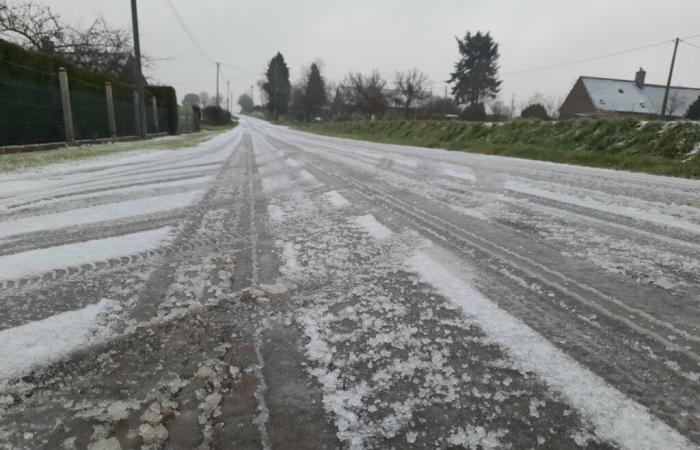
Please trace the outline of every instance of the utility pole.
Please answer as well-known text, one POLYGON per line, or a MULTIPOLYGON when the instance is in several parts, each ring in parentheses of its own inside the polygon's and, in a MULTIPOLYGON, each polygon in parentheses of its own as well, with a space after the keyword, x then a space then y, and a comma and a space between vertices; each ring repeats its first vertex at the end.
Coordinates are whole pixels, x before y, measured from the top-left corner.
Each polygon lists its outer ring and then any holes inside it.
POLYGON ((253 105, 255 104, 254 97, 254 86, 252 85, 250 86, 251 92, 251 99, 253 103, 253 105))
POLYGON ((230 113, 230 100, 231 102, 230 95, 230 80, 227 80, 227 109, 230 113))
POLYGON ((679 38, 676 38, 674 48, 670 69, 667 83, 665 91, 661 115, 663 117, 667 116, 666 115, 668 101, 672 79, 676 58, 679 42, 679 38))
POLYGON ((216 101, 216 106, 219 107, 220 105, 219 83, 219 78, 220 64, 218 61, 216 64, 216 98, 215 103, 216 101))
POLYGON ((139 128, 137 131, 141 137, 145 139, 147 136, 147 131, 145 97, 145 83, 142 71, 140 44, 138 21, 137 1, 135 0, 131 0, 133 37, 134 43, 134 55, 138 100, 139 124, 139 128))

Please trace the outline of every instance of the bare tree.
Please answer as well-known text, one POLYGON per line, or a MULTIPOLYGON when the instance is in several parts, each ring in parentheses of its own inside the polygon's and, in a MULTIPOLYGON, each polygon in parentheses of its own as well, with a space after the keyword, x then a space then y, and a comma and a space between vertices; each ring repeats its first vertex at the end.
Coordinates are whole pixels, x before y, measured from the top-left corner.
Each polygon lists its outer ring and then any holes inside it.
POLYGON ((561 97, 546 96, 539 92, 535 92, 531 98, 528 101, 521 105, 521 109, 524 109, 529 106, 534 104, 538 104, 543 105, 545 109, 549 118, 556 119, 559 117, 559 110, 563 101, 561 97))
POLYGON ((512 116, 513 112, 512 112, 510 107, 503 101, 499 99, 495 99, 488 103, 489 110, 496 120, 504 120, 512 116))
POLYGON ((387 82, 378 71, 375 70, 368 75, 364 75, 358 72, 347 74, 342 91, 348 103, 353 106, 359 111, 368 119, 376 117, 382 117, 386 111, 388 103, 384 92, 387 82))
POLYGON ((671 91, 671 94, 669 95, 667 113, 670 116, 682 109, 688 106, 683 98, 679 97, 678 91, 671 91))
POLYGON ((428 76, 414 68, 409 70, 396 72, 394 78, 395 89, 403 96, 403 107, 406 119, 410 118, 411 107, 417 102, 421 102, 430 97, 430 93, 427 88, 428 76))
POLYGON ((97 18, 85 29, 74 28, 61 22, 61 18, 48 7, 34 0, 0 0, 0 36, 26 48, 56 55, 85 68, 101 72, 118 79, 122 77, 130 59, 132 47, 129 30, 111 27, 102 16, 97 18))

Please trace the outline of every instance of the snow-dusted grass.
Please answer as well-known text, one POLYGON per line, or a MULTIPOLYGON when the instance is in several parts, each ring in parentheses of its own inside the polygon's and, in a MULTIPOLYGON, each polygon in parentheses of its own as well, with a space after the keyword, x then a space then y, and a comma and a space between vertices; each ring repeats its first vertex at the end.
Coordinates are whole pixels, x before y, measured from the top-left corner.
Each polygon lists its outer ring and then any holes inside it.
POLYGON ((521 321, 507 313, 475 289, 463 275, 454 272, 437 258, 418 252, 407 261, 408 268, 418 274, 422 280, 434 286, 439 292, 458 306, 464 311, 466 320, 476 323, 487 335, 490 340, 504 349, 521 369, 534 372, 553 388, 558 391, 589 421, 594 425, 598 436, 627 449, 690 449, 694 448, 686 438, 655 417, 644 407, 628 398, 601 378, 579 364, 521 321))
POLYGON ((164 227, 158 229, 119 236, 33 250, 10 255, 0 256, 0 280, 16 279, 40 274, 64 267, 74 267, 137 253, 157 248, 169 242, 171 238, 171 227, 164 227))
POLYGON ((203 130, 197 133, 179 135, 174 137, 170 136, 143 141, 136 141, 60 148, 51 150, 9 154, 0 154, 0 172, 5 172, 38 167, 63 162, 79 160, 137 150, 173 150, 194 147, 230 129, 228 128, 203 130))
POLYGON ((0 237, 4 237, 34 232, 52 230, 72 226, 77 226, 103 222, 112 221, 144 215, 158 213, 189 206, 202 194, 201 190, 186 192, 152 197, 84 208, 57 213, 23 218, 8 221, 0 222, 0 237))
POLYGON ((97 303, 78 310, 66 312, 38 321, 28 323, 18 327, 0 331, 0 382, 21 376, 32 369, 58 361, 70 353, 86 346, 99 342, 108 337, 109 333, 108 329, 104 327, 105 316, 118 309, 118 305, 109 300, 104 299, 97 303))
POLYGON ((700 125, 689 121, 672 122, 654 121, 639 128, 639 122, 633 119, 601 119, 552 122, 518 120, 494 126, 478 122, 452 121, 354 121, 318 124, 298 124, 301 129, 326 135, 414 146, 446 149, 598 167, 638 171, 656 174, 700 178, 700 157, 686 157, 700 141, 700 125))

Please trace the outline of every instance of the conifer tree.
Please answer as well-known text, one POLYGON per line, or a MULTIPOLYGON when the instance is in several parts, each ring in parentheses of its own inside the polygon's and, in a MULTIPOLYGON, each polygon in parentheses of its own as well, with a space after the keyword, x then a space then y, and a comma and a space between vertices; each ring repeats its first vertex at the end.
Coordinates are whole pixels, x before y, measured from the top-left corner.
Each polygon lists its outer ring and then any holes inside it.
POLYGON ((305 92, 306 102, 306 121, 310 120, 313 116, 318 115, 327 102, 327 97, 325 81, 321 75, 320 70, 317 64, 313 63, 310 68, 305 92))
POLYGON ((454 65, 455 70, 451 75, 449 82, 454 84, 452 92, 458 102, 473 105, 482 104, 485 99, 494 98, 500 89, 501 81, 498 77, 499 66, 498 61, 499 57, 498 46, 488 32, 484 34, 480 32, 473 34, 468 31, 463 39, 457 38, 460 58, 454 65))
POLYGON ((284 115, 288 111, 291 94, 291 85, 289 77, 289 69, 282 54, 279 52, 271 59, 266 72, 266 81, 263 86, 269 100, 267 106, 268 110, 273 116, 275 120, 279 120, 280 115, 284 115))

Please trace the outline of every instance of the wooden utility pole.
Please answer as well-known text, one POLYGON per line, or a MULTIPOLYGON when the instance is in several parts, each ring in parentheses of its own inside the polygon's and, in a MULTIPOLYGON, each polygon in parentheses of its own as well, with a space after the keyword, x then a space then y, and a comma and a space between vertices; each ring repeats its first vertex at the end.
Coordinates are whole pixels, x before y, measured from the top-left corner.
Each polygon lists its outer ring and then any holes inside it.
POLYGON ((134 43, 134 51, 135 71, 137 87, 138 101, 138 107, 137 111, 140 116, 138 119, 139 127, 137 131, 142 138, 147 138, 147 132, 146 110, 145 101, 145 85, 142 70, 141 59, 140 42, 138 22, 137 1, 135 0, 131 0, 133 37, 134 43))
POLYGON ((74 126, 73 121, 72 110, 70 98, 70 92, 66 69, 60 66, 58 74, 61 99, 62 103, 63 119, 65 131, 66 142, 73 144, 75 140, 74 126))
POLYGON ((117 135, 116 122, 112 86, 110 82, 105 82, 105 91, 107 108, 109 128, 110 130, 110 137, 114 139, 117 135))
POLYGON ((218 61, 216 64, 216 98, 215 103, 216 101, 216 106, 219 107, 220 105, 219 83, 219 78, 220 64, 218 61))
POLYGON ((230 99, 230 80, 227 80, 227 109, 230 113, 230 99))
POLYGON ((676 58, 679 42, 680 38, 676 38, 674 48, 670 69, 667 83, 664 95, 663 104, 661 114, 662 118, 666 116, 667 107, 672 79, 676 58))

